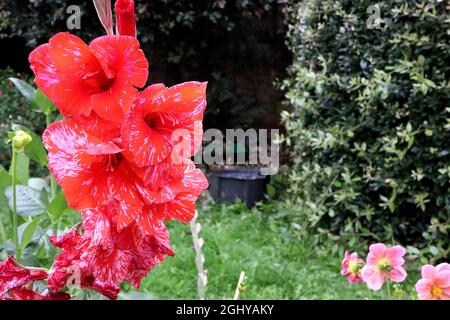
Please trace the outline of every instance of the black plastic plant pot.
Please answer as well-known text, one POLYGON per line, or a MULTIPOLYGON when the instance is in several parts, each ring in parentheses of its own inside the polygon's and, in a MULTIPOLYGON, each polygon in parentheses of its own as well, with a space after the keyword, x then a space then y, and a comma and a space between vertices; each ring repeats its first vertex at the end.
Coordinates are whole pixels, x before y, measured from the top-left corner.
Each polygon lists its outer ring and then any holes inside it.
POLYGON ((209 173, 209 181, 210 185, 209 190, 212 197, 218 202, 235 202, 238 198, 246 204, 248 208, 252 208, 256 202, 264 199, 265 189, 270 177, 260 174, 260 168, 227 168, 213 171, 209 173))

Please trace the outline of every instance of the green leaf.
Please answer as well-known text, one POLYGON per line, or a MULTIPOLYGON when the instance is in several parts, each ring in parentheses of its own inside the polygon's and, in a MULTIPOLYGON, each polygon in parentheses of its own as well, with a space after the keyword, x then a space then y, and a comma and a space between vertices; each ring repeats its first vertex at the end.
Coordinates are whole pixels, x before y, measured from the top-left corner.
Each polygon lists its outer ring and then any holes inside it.
POLYGON ((34 98, 35 105, 37 109, 41 111, 45 114, 49 114, 56 109, 55 106, 47 96, 39 89, 37 89, 35 93, 34 98))
MULTIPOLYGON (((28 184, 29 174, 29 159, 27 155, 22 152, 17 154, 16 159, 16 183, 18 184, 22 184, 26 185, 28 184)), ((10 167, 9 169, 9 173, 12 177, 12 167, 10 167)))
MULTIPOLYGON (((44 180, 40 178, 30 178, 30 185, 16 185, 16 204, 17 214, 23 216, 34 216, 43 213, 47 207, 48 199, 42 199, 42 191, 48 189, 48 186, 44 180)), ((13 193, 12 186, 8 186, 5 191, 5 195, 8 199, 8 203, 11 210, 13 206, 13 193)))
POLYGON ((28 101, 33 103, 35 100, 36 89, 34 89, 31 85, 26 82, 22 80, 17 78, 12 77, 8 79, 16 86, 16 87, 19 91, 28 101))
POLYGON ((28 244, 32 241, 38 225, 39 219, 35 218, 29 222, 21 225, 20 227, 19 225, 19 233, 20 249, 23 251, 28 244))
POLYGON ((276 190, 273 186, 273 185, 268 184, 266 187, 267 194, 269 198, 269 199, 273 199, 274 198, 276 194, 276 190))
POLYGON ((429 248, 429 252, 433 255, 435 256, 439 255, 439 249, 435 246, 430 246, 429 248))
POLYGON ((62 216, 62 215, 68 207, 65 197, 63 192, 60 192, 51 202, 47 209, 47 211, 53 223, 55 223, 59 221, 62 216))
POLYGON ((25 146, 25 152, 28 157, 38 163, 42 166, 47 166, 48 162, 46 149, 44 147, 41 138, 36 134, 27 128, 16 124, 12 126, 13 131, 22 130, 29 134, 32 138, 32 140, 26 148, 25 146))
POLYGON ((0 207, 6 206, 7 204, 7 199, 4 194, 6 187, 10 186, 12 183, 12 178, 9 173, 8 173, 4 167, 0 166, 0 207))

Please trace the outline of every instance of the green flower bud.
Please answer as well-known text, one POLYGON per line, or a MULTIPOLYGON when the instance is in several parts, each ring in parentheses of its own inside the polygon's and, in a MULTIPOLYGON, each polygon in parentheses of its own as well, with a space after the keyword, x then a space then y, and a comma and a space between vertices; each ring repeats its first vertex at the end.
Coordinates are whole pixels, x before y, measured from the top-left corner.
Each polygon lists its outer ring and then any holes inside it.
POLYGON ((393 289, 394 287, 394 296, 397 298, 401 298, 405 295, 405 291, 402 289, 401 285, 397 284, 394 284, 393 289))
POLYGON ((26 146, 32 141, 32 137, 24 131, 23 130, 19 130, 14 133, 14 137, 12 139, 12 144, 15 151, 19 153, 19 152, 23 152, 26 146))

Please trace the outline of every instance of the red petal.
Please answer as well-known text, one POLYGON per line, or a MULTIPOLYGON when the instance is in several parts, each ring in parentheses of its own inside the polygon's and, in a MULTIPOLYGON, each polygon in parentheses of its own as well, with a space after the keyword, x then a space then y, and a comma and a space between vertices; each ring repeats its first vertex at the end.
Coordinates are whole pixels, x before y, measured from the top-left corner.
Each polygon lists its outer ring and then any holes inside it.
MULTIPOLYGON (((172 125, 198 115, 202 114, 206 106, 206 82, 186 82, 159 91, 153 95, 149 95, 143 91, 140 96, 139 106, 142 105, 144 114, 159 112, 165 116, 166 120, 170 121, 172 125)), ((155 89, 146 89, 152 91, 155 89)))
POLYGON ((175 194, 186 193, 190 193, 194 195, 199 196, 204 190, 208 188, 208 182, 205 176, 201 170, 196 168, 193 163, 185 166, 184 176, 182 180, 174 182, 166 187, 167 192, 170 188, 170 192, 175 194))
POLYGON ((144 120, 142 113, 139 109, 134 109, 129 115, 122 128, 122 136, 128 143, 128 148, 133 156, 133 161, 139 166, 153 165, 165 159, 169 154, 172 148, 172 144, 168 136, 150 128, 144 120))
POLYGON ((109 141, 118 138, 120 135, 120 126, 114 122, 108 121, 102 118, 95 112, 91 112, 91 113, 88 117, 84 116, 80 116, 77 121, 87 133, 96 137, 103 141, 109 141))
POLYGON ((21 266, 15 261, 13 257, 9 256, 6 261, 0 263, 0 298, 9 291, 13 289, 22 287, 30 284, 34 281, 47 279, 47 273, 43 270, 32 270, 25 268, 21 266))
POLYGON ((15 288, 10 291, 10 295, 13 300, 43 300, 44 298, 43 296, 27 287, 18 287, 20 288, 15 288))
POLYGON ((90 109, 89 95, 88 92, 89 88, 83 87, 81 80, 81 76, 73 76, 67 78, 57 70, 55 65, 50 56, 50 44, 44 44, 35 49, 30 55, 29 59, 31 67, 35 74, 35 82, 40 89, 42 90, 64 115, 69 115, 73 113, 73 106, 77 103, 77 112, 88 113, 90 109))
POLYGON ((64 120, 53 124, 47 128, 43 135, 43 142, 49 153, 48 158, 50 170, 58 182, 62 187, 69 205, 76 209, 80 209, 94 206, 97 203, 106 203, 112 198, 108 191, 107 180, 108 173, 103 163, 99 161, 98 156, 120 153, 121 149, 111 142, 103 142, 87 133, 77 124, 71 120, 64 120))
POLYGON ((192 219, 195 213, 195 205, 198 197, 188 193, 178 194, 175 199, 165 204, 165 219, 168 220, 176 219, 186 224, 192 219))
POLYGON ((96 113, 101 117, 109 121, 116 122, 121 122, 123 118, 123 112, 120 104, 116 101, 114 97, 109 90, 91 96, 90 101, 96 113))
POLYGON ((141 88, 146 84, 148 76, 148 63, 143 52, 140 48, 139 42, 135 38, 128 36, 103 36, 93 40, 89 46, 91 51, 102 65, 104 71, 108 78, 115 78, 121 80, 126 79, 130 81, 131 85, 141 88))
POLYGON ((119 202, 117 205, 117 211, 118 209, 117 216, 117 223, 118 231, 120 231, 135 221, 142 211, 142 206, 129 206, 127 205, 123 202, 119 202))
POLYGON ((206 83, 188 82, 169 88, 165 88, 160 84, 148 88, 140 94, 136 105, 127 118, 122 128, 122 136, 128 143, 128 148, 134 157, 134 161, 139 167, 153 165, 167 158, 175 143, 180 144, 179 138, 189 134, 188 144, 187 153, 183 157, 191 157, 201 144, 202 136, 202 127, 201 122, 206 104, 206 83), (172 141, 175 137, 179 141, 172 141))
POLYGON ((164 217, 164 211, 163 213, 164 208, 160 205, 154 204, 156 205, 152 205, 146 206, 139 217, 138 223, 140 227, 146 234, 150 235, 154 235, 159 229, 162 222, 161 221, 164 217))
POLYGON ((115 168, 114 172, 110 174, 108 181, 108 186, 113 198, 129 206, 140 206, 144 205, 141 195, 139 190, 143 188, 140 180, 136 176, 132 170, 131 171, 125 160, 124 160, 115 168))
POLYGON ((90 51, 88 46, 78 37, 67 32, 56 33, 49 41, 50 48, 50 58, 59 73, 71 75, 80 75, 80 74, 96 72, 98 70, 99 64, 95 56, 90 51))
POLYGON ((35 81, 38 86, 55 104, 63 115, 69 115, 76 119, 83 115, 88 117, 93 109, 101 116, 110 121, 119 122, 123 120, 123 113, 129 110, 137 94, 135 87, 141 87, 145 85, 148 74, 148 63, 136 39, 125 36, 108 36, 97 38, 88 46, 79 38, 68 33, 59 33, 50 39, 49 44, 44 44, 33 51, 30 55, 29 60, 36 77, 35 81))

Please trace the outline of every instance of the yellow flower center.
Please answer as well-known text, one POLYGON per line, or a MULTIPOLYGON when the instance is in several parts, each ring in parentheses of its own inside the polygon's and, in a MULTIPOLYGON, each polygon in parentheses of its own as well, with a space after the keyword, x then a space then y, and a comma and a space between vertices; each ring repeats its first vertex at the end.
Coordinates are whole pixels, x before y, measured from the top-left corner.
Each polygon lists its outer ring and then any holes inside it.
POLYGON ((384 259, 380 259, 377 264, 379 269, 382 271, 387 272, 389 272, 393 269, 392 268, 389 263, 389 260, 386 258, 382 258, 384 259))
POLYGON ((433 286, 431 292, 431 294, 435 297, 440 297, 442 294, 442 289, 436 286, 433 286))
POLYGON ((353 274, 354 275, 359 275, 361 270, 363 266, 363 264, 354 260, 350 260, 348 264, 347 271, 348 272, 353 274))
POLYGON ((348 267, 348 271, 352 273, 354 273, 358 272, 358 263, 357 263, 354 261, 350 261, 348 267))

